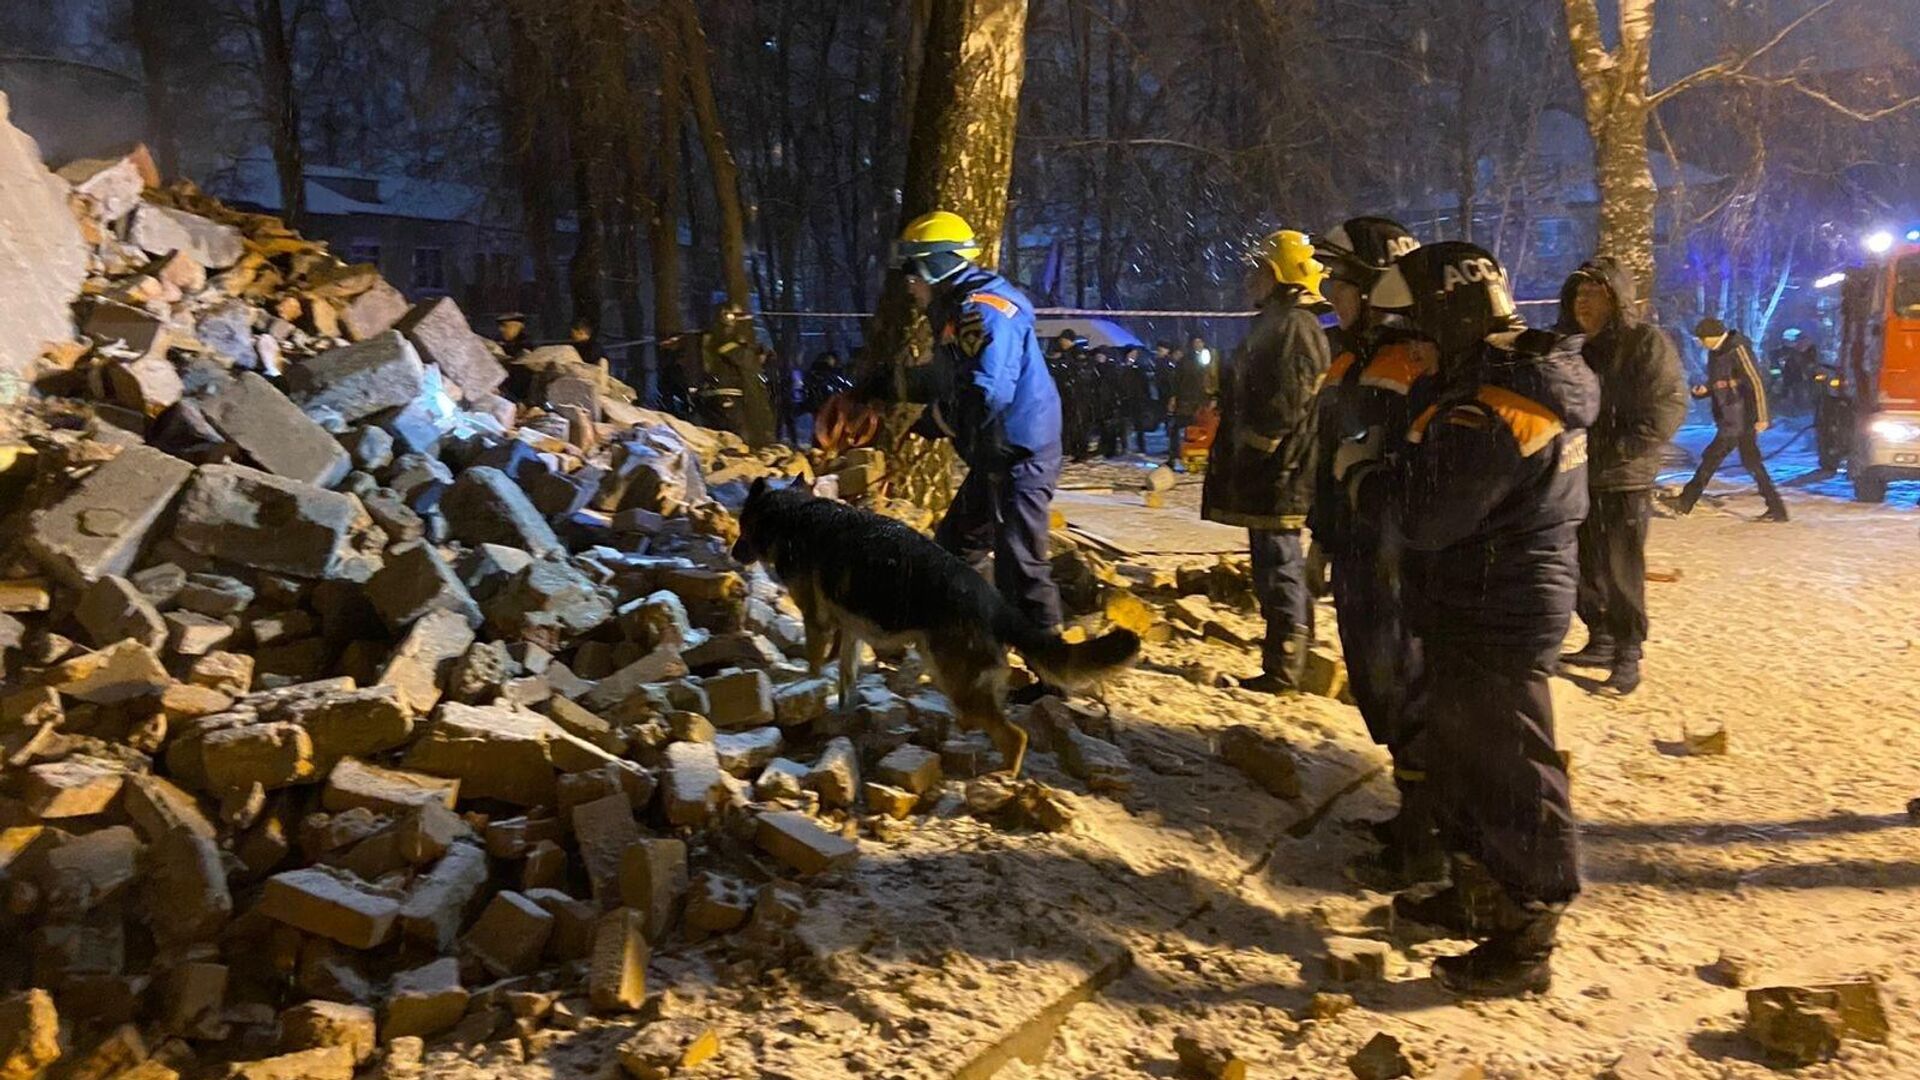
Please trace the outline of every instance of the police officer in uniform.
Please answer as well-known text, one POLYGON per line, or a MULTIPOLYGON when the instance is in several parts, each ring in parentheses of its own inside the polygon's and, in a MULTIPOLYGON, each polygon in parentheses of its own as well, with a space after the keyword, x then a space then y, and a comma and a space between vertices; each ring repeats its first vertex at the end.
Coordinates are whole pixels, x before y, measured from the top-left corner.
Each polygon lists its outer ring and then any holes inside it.
POLYGON ((1438 349, 1436 397, 1410 425, 1399 483, 1407 612, 1422 646, 1422 670, 1409 706, 1416 726, 1412 751, 1427 772, 1420 789, 1446 849, 1458 856, 1453 884, 1435 895, 1395 897, 1396 915, 1481 939, 1471 952, 1434 961, 1435 980, 1455 992, 1491 996, 1543 991, 1551 982, 1550 959, 1561 914, 1581 888, 1567 775, 1555 742, 1549 677, 1571 620, 1578 573, 1576 531, 1587 510, 1586 429, 1598 415, 1599 384, 1579 353, 1580 338, 1524 329, 1498 262, 1482 248, 1448 241, 1410 251, 1388 269, 1372 292, 1374 305, 1405 312, 1438 349))
POLYGON ((1325 273, 1306 234, 1291 229, 1270 234, 1248 279, 1249 299, 1259 310, 1244 341, 1221 368, 1218 386, 1221 420, 1203 487, 1202 515, 1205 519, 1248 529, 1254 589, 1266 622, 1261 675, 1241 681, 1242 688, 1271 694, 1299 689, 1313 632, 1312 602, 1301 535, 1311 500, 1315 446, 1315 395, 1330 363, 1329 345, 1316 313, 1326 307, 1319 290, 1325 273))
POLYGON ((1393 754, 1396 786, 1403 791, 1401 814, 1374 827, 1383 849, 1378 858, 1355 865, 1367 883, 1393 887, 1444 875, 1445 863, 1420 799, 1406 790, 1424 779, 1422 768, 1408 758, 1407 694, 1419 668, 1419 644, 1407 630, 1400 597, 1400 525, 1388 471, 1363 468, 1401 455, 1405 434, 1424 394, 1431 393, 1436 366, 1433 345, 1408 328, 1404 317, 1374 309, 1368 299, 1378 279, 1397 258, 1420 245, 1402 225, 1382 217, 1358 217, 1315 238, 1315 255, 1327 268, 1326 294, 1339 320, 1338 351, 1317 399, 1319 418, 1315 495, 1309 525, 1330 566, 1333 598, 1352 692, 1371 736, 1393 754))
POLYGON ((894 251, 916 304, 925 312, 935 333, 935 354, 929 365, 894 367, 895 398, 930 404, 921 428, 951 438, 969 470, 934 537, 943 547, 980 566, 991 553, 996 588, 1030 620, 1039 626, 1059 627, 1064 617, 1048 559, 1050 507, 1061 469, 1061 400, 1035 332, 1030 300, 1004 279, 974 262, 983 251, 969 225, 956 214, 938 210, 910 221, 894 251))

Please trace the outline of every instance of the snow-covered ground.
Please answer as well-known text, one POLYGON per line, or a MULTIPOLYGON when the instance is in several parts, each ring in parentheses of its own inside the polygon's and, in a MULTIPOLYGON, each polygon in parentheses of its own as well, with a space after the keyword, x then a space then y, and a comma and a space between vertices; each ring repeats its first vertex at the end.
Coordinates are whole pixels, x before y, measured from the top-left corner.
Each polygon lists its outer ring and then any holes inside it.
MULTIPOLYGON (((741 936, 658 945, 649 988, 672 990, 668 1014, 718 1031, 720 1058, 691 1074, 705 1077, 1091 1080, 1176 1075, 1174 1035, 1193 1028, 1237 1050, 1260 1079, 1349 1080, 1348 1056, 1383 1030, 1434 1064, 1475 1063, 1497 1080, 1599 1078, 1629 1049, 1651 1052, 1660 1069, 1634 1079, 1758 1080, 1775 1075, 1741 1034, 1745 997, 1712 969, 1725 958, 1747 968, 1753 986, 1871 974, 1879 979, 1894 1035, 1888 1046, 1848 1042, 1838 1059, 1795 1074, 1820 1080, 1920 1076, 1920 828, 1904 810, 1920 787, 1920 611, 1914 586, 1920 543, 1911 490, 1876 508, 1849 502, 1844 483, 1789 487, 1790 524, 1754 523, 1762 505, 1731 468, 1689 519, 1659 518, 1651 531, 1652 622, 1645 687, 1627 700, 1599 699, 1565 679, 1553 686, 1563 746, 1571 751, 1588 889, 1568 915, 1551 992, 1515 1002, 1455 1002, 1427 978, 1431 957, 1464 944, 1410 941, 1380 927, 1381 896, 1356 889, 1342 870, 1365 847, 1359 822, 1390 811, 1392 788, 1354 710, 1324 697, 1270 699, 1196 680, 1196 670, 1252 673, 1258 652, 1209 638, 1157 643, 1109 688, 1111 735, 1133 764, 1130 790, 1092 793, 1043 748, 1028 754, 1030 774, 1071 793, 1075 822, 1066 833, 1042 833, 937 813, 863 838, 854 871, 805 887, 806 913, 781 949, 741 936), (1220 751, 1235 724, 1289 746, 1300 764, 1302 796, 1283 800, 1255 786, 1220 751), (1372 937, 1393 947, 1385 981, 1341 984, 1329 978, 1322 958, 1332 936, 1372 937), (1722 727, 1729 738, 1725 756, 1687 756, 1685 737, 1722 727), (1350 1011, 1315 1021, 1311 1003, 1318 992, 1352 995, 1350 1011)), ((1153 461, 1141 459, 1070 467, 1058 506, 1072 522, 1157 564, 1210 564, 1242 538, 1198 521, 1199 478, 1185 476, 1160 509, 1144 508, 1137 488, 1153 461)), ((633 1025, 611 1017, 540 1048, 508 1040, 429 1059, 429 1075, 456 1080, 582 1080, 617 1075, 611 1050, 633 1025)), ((1776 458, 1782 481, 1814 464, 1797 449, 1776 458)), ((1680 442, 1696 451, 1710 433, 1690 428, 1680 442)), ((1331 611, 1321 607, 1322 638, 1332 639, 1331 611)))
MULTIPOLYGON (((1705 970, 1724 954, 1742 958, 1758 984, 1877 974, 1896 1030, 1891 1047, 1850 1044, 1841 1059, 1797 1074, 1816 1077, 1920 1077, 1920 1066, 1920 827, 1904 809, 1920 790, 1920 610, 1914 585, 1920 542, 1911 485, 1878 508, 1851 503, 1844 478, 1786 488, 1794 519, 1784 526, 1751 522, 1763 507, 1742 472, 1730 465, 1691 518, 1655 521, 1649 564, 1679 580, 1649 585, 1652 623, 1645 688, 1624 702, 1597 698, 1567 680, 1554 686, 1563 745, 1572 751, 1589 889, 1568 918, 1553 992, 1529 1001, 1458 1005, 1425 979, 1428 945, 1399 949, 1390 982, 1359 988, 1326 985, 1313 959, 1325 934, 1358 924, 1376 897, 1355 892, 1340 869, 1362 847, 1357 832, 1338 823, 1386 812, 1391 789, 1381 777, 1338 804, 1328 822, 1303 839, 1279 838, 1265 866, 1158 948, 1136 948, 1137 970, 1069 1018, 1047 1063, 1022 1074, 1052 1079, 1171 1074, 1173 1031, 1191 1025, 1211 1031, 1255 1062, 1254 1076, 1350 1077, 1344 1057, 1382 1029, 1440 1061, 1479 1061, 1496 1077, 1595 1077, 1629 1047, 1650 1049, 1675 1078, 1773 1076, 1739 1035, 1744 999, 1705 970), (1359 1008, 1325 1025, 1296 1022, 1310 993, 1320 989, 1352 992, 1359 1008), (1731 748, 1725 757, 1685 756, 1684 736, 1725 727, 1731 748)), ((1171 715, 1140 673, 1117 695, 1142 723, 1171 715)), ((1809 439, 1773 459, 1776 479, 1784 483, 1815 468, 1809 439)), ((1139 511, 1155 544, 1181 535, 1164 511, 1139 511)), ((1696 454, 1712 431, 1690 427, 1678 441, 1696 454)), ((1195 703, 1182 695, 1171 710, 1190 723, 1195 703)), ((1359 719, 1347 709, 1347 740, 1360 742, 1359 719)), ((1773 449, 1793 436, 1792 423, 1765 441, 1773 449)), ((1124 542, 1124 518, 1110 514, 1106 525, 1124 542)), ((1195 486, 1186 484, 1175 502, 1192 506, 1195 486)))

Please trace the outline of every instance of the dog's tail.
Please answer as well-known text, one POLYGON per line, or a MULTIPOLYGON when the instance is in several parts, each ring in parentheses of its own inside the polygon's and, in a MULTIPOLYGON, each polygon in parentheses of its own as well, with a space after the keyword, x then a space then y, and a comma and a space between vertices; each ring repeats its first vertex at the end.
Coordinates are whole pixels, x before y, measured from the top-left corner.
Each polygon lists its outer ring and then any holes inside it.
POLYGON ((1116 629, 1098 638, 1078 643, 1068 643, 1057 634, 1034 625, 1009 606, 1003 606, 995 626, 996 636, 1019 651, 1045 681, 1066 689, 1078 690, 1131 663, 1140 651, 1141 641, 1132 630, 1116 629))

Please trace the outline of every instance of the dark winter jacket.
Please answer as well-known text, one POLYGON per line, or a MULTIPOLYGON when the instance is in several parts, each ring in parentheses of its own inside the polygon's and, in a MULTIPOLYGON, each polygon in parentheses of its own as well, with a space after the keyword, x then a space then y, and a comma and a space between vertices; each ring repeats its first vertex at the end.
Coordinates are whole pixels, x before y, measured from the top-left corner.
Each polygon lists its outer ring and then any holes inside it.
POLYGON ((1204 406, 1214 389, 1210 384, 1208 368, 1189 352, 1181 352, 1177 357, 1169 408, 1169 414, 1185 420, 1190 419, 1204 406))
POLYGON ((1248 337, 1225 363, 1220 373, 1220 428, 1212 449, 1203 489, 1202 515, 1208 520, 1256 529, 1300 529, 1312 503, 1316 421, 1315 395, 1330 365, 1329 344, 1316 316, 1289 294, 1272 298, 1255 318, 1248 337))
POLYGON ((1309 524, 1317 541, 1330 552, 1378 547, 1390 525, 1379 511, 1386 507, 1357 505, 1348 482, 1335 479, 1335 461, 1343 441, 1365 439, 1372 431, 1379 460, 1398 459, 1404 448, 1404 438, 1423 396, 1430 392, 1436 370, 1431 347, 1403 328, 1386 327, 1328 337, 1349 347, 1335 356, 1317 399, 1317 442, 1315 492, 1309 524))
POLYGON ((1543 665, 1552 659, 1568 631, 1578 575, 1576 529, 1588 512, 1587 431, 1599 410, 1599 383, 1578 352, 1582 340, 1529 330, 1499 346, 1488 342, 1456 369, 1445 361, 1436 401, 1416 418, 1409 432, 1401 495, 1405 544, 1405 600, 1414 634, 1426 639, 1535 651, 1543 665))
POLYGON ((1749 340, 1737 331, 1729 331, 1719 347, 1709 352, 1706 385, 1693 388, 1694 397, 1709 397, 1717 427, 1722 433, 1738 435, 1767 426, 1771 422, 1764 379, 1749 340))
POLYGON ((935 355, 932 364, 897 368, 907 384, 895 393, 906 400, 930 403, 922 429, 951 437, 962 458, 973 468, 1003 469, 1029 457, 1057 460, 1061 446, 1061 402, 1034 330, 1031 302, 1003 278, 983 270, 973 270, 941 289, 928 314, 935 333, 935 355))
POLYGON ((1562 286, 1559 331, 1571 334, 1581 330, 1574 316, 1574 298, 1581 281, 1599 279, 1613 295, 1616 316, 1601 332, 1587 337, 1581 353, 1598 380, 1601 393, 1599 415, 1589 431, 1589 482, 1591 490, 1602 492, 1646 491, 1652 487, 1660 467, 1662 450, 1683 422, 1687 411, 1687 386, 1677 349, 1664 331, 1638 318, 1632 277, 1611 258, 1601 257, 1586 263, 1562 286))

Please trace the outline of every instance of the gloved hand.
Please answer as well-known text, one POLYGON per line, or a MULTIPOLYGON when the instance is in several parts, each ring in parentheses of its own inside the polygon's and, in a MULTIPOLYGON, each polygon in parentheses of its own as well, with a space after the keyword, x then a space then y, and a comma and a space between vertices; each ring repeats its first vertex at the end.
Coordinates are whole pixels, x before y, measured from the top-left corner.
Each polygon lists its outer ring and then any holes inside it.
POLYGON ((1350 436, 1342 440, 1336 451, 1333 463, 1333 477, 1338 482, 1345 483, 1350 473, 1360 466, 1379 461, 1385 454, 1385 435, 1383 426, 1374 425, 1358 436, 1350 436))

